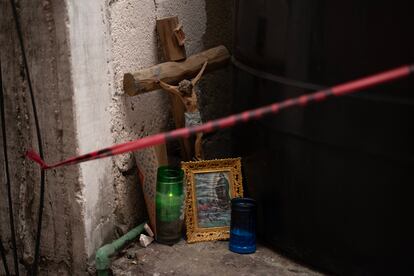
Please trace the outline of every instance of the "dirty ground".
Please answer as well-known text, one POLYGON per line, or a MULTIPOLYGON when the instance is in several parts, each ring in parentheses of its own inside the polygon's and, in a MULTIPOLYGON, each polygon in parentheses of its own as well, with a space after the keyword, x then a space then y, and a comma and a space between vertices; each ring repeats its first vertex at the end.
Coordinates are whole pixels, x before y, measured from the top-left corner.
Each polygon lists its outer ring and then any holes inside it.
POLYGON ((263 246, 259 245, 256 253, 248 255, 241 255, 228 251, 228 242, 208 242, 192 244, 188 244, 184 240, 172 247, 154 243, 147 248, 142 248, 138 243, 123 251, 123 256, 112 262, 112 267, 114 275, 149 275, 153 276, 170 275, 273 275, 285 276, 308 275, 323 275, 288 259, 263 246))

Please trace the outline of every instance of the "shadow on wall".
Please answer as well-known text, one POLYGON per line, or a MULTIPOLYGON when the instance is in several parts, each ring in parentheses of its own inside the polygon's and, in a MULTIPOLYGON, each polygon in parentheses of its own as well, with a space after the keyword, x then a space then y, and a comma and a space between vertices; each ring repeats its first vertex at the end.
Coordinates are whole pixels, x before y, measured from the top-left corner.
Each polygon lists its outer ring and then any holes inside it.
POLYGON ((203 42, 205 49, 210 48, 222 44, 226 46, 230 50, 232 49, 233 25, 233 18, 234 0, 228 0, 224 1, 222 0, 206 0, 205 3, 207 21, 206 24, 206 30, 203 36, 203 42))
MULTIPOLYGON (((231 67, 226 68, 206 75, 200 83, 199 87, 202 92, 200 95, 200 108, 203 119, 205 122, 209 120, 225 116, 230 114, 232 109, 232 90, 231 67)), ((232 28, 233 24, 233 14, 234 0, 229 0, 225 1, 221 0, 206 0, 205 4, 207 21, 205 33, 202 38, 204 47, 206 49, 214 47, 218 45, 225 45, 231 51, 233 47, 232 42, 233 32, 232 28)), ((206 159, 221 158, 230 157, 232 152, 232 146, 230 134, 230 130, 225 130, 205 136, 203 144, 206 159)))

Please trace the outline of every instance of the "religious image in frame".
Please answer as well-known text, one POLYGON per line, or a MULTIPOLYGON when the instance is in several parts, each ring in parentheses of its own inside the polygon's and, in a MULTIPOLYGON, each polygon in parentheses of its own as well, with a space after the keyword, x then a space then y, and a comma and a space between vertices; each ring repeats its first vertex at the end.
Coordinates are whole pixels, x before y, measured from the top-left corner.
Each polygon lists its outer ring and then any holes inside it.
POLYGON ((231 159, 211 160, 191 162, 183 162, 182 167, 185 173, 186 183, 186 215, 187 241, 190 243, 199 241, 216 240, 224 240, 229 238, 231 207, 231 199, 235 197, 242 197, 243 193, 241 173, 241 165, 240 158, 235 158, 231 159))

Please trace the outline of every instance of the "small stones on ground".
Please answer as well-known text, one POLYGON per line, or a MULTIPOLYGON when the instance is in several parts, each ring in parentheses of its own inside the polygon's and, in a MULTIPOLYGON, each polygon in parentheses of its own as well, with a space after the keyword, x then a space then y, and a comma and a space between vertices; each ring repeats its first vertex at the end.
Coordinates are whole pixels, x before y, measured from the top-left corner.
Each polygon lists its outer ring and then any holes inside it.
POLYGON ((150 237, 154 237, 154 233, 153 232, 148 224, 145 224, 144 227, 145 230, 150 237))
POLYGON ((151 237, 143 234, 141 234, 139 239, 141 246, 146 247, 151 244, 154 240, 155 239, 151 237))

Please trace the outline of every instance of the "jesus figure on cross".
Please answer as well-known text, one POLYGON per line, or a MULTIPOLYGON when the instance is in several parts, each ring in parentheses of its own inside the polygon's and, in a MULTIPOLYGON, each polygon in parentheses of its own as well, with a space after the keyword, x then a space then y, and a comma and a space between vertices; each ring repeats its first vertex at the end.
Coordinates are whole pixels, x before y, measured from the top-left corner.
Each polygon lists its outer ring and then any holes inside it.
MULTIPOLYGON (((185 79, 180 82, 177 86, 170 85, 160 80, 157 81, 164 90, 177 96, 180 98, 185 107, 186 112, 184 113, 185 121, 185 126, 189 127, 201 125, 201 116, 198 108, 198 104, 196 92, 195 88, 197 83, 201 78, 208 63, 207 60, 203 65, 200 71, 195 78, 190 81, 185 79)), ((198 161, 203 159, 202 140, 203 133, 197 133, 194 147, 195 157, 198 161)))

